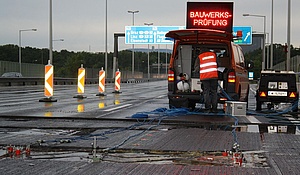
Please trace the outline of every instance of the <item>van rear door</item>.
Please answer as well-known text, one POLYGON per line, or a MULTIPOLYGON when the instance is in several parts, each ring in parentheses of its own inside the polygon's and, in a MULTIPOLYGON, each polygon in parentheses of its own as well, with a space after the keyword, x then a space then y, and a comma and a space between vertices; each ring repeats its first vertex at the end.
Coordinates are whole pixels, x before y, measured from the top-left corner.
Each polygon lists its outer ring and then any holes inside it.
POLYGON ((232 35, 231 33, 227 33, 224 31, 219 30, 201 29, 185 29, 183 30, 177 30, 169 31, 165 36, 169 38, 171 38, 175 40, 178 40, 186 42, 194 42, 194 43, 199 40, 203 40, 224 41, 232 41, 232 35))

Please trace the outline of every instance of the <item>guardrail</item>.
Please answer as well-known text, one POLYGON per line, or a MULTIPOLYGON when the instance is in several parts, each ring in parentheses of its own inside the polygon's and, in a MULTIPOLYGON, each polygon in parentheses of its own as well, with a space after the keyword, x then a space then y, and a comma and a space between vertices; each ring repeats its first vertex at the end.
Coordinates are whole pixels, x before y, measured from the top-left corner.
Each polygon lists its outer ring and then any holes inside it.
MULTIPOLYGON (((44 85, 44 76, 43 78, 39 77, 29 77, 31 78, 23 77, 1 77, 0 80, 0 86, 18 86, 37 85, 44 85)), ((54 77, 54 85, 77 85, 77 78, 58 78, 54 77)), ((130 78, 132 79, 125 79, 121 80, 121 83, 137 83, 148 82, 153 81, 164 80, 166 79, 150 78, 151 79, 145 78, 140 78, 136 79, 130 78)), ((98 84, 98 78, 86 78, 85 80, 85 84, 98 84)), ((106 79, 106 83, 114 83, 114 79, 112 78, 108 79, 106 79)))

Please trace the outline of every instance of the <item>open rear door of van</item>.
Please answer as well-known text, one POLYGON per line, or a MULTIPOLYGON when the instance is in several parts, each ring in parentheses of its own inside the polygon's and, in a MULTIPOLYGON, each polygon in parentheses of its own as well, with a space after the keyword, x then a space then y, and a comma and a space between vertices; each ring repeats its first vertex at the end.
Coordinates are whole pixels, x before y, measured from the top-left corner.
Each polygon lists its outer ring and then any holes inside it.
POLYGON ((184 29, 182 30, 176 30, 170 31, 164 35, 168 38, 171 38, 175 40, 179 40, 183 42, 189 42, 187 43, 197 42, 197 40, 199 40, 204 41, 202 40, 208 41, 210 40, 222 42, 227 41, 232 41, 232 34, 224 31, 219 30, 203 29, 184 29))

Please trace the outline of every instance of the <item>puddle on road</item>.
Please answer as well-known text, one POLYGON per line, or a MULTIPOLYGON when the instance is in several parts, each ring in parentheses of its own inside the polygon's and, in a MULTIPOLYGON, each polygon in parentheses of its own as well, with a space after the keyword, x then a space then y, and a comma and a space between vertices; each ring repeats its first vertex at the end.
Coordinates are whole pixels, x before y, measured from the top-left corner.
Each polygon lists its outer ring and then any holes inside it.
POLYGON ((280 125, 271 124, 273 125, 266 124, 252 125, 240 124, 236 126, 232 125, 223 125, 225 124, 217 125, 208 124, 206 125, 197 125, 197 127, 203 128, 209 130, 231 131, 235 128, 236 128, 235 131, 238 132, 260 133, 280 133, 291 134, 300 135, 300 125, 280 125))
POLYGON ((254 167, 268 167, 267 159, 262 151, 255 151, 239 153, 221 152, 172 152, 159 151, 137 152, 125 150, 116 150, 119 152, 103 153, 96 153, 96 154, 85 152, 63 151, 48 151, 50 152, 26 151, 23 147, 19 153, 15 152, 21 148, 19 147, 9 151, 8 146, 6 150, 2 150, 2 154, 0 156, 1 159, 21 159, 38 160, 71 161, 100 162, 127 163, 150 164, 169 164, 192 165, 215 166, 231 166, 254 167))
POLYGON ((275 125, 262 124, 258 125, 239 125, 236 127, 236 131, 240 132, 244 132, 261 133, 280 133, 291 134, 300 135, 300 125, 275 125))
MULTIPOLYGON (((260 150, 254 151, 244 151, 241 153, 233 153, 228 151, 204 152, 193 151, 187 152, 181 152, 159 151, 149 150, 141 152, 141 150, 114 150, 114 152, 103 153, 99 152, 93 154, 93 152, 73 151, 62 151, 62 149, 45 148, 47 151, 42 150, 38 148, 27 150, 31 146, 26 145, 22 146, 10 146, 2 147, 0 154, 0 159, 19 159, 42 160, 73 161, 100 162, 136 163, 155 164, 172 164, 193 165, 216 166, 231 166, 254 167, 268 167, 267 158, 264 152, 260 150)), ((286 126, 282 125, 239 125, 235 127, 237 132, 267 133, 271 133, 273 134, 278 133, 295 134, 300 135, 300 127, 291 125, 286 126)), ((87 135, 93 132, 94 130, 81 131, 73 130, 57 130, 53 129, 49 130, 37 129, 29 129, 31 130, 8 131, 7 134, 36 135, 55 135, 62 136, 87 135)), ((224 129, 224 126, 210 127, 205 129, 230 130, 234 127, 230 125, 228 129, 224 129)))
MULTIPOLYGON (((0 159, 17 159, 40 160, 69 161, 101 162, 133 163, 146 164, 169 164, 192 165, 215 166, 231 166, 254 167, 268 167, 267 160, 265 153, 261 151, 243 152, 218 151, 214 152, 210 152, 188 151, 189 152, 179 151, 174 152, 170 151, 160 151, 148 150, 141 152, 141 150, 115 150, 112 152, 105 152, 105 153, 94 151, 87 152, 81 151, 62 151, 63 149, 57 149, 45 147, 40 149, 40 147, 31 149, 29 145, 17 146, 10 146, 3 147, 0 155, 0 159)), ((28 130, 9 132, 15 134, 42 135, 46 134, 59 135, 67 135, 71 136, 81 134, 74 130, 57 130, 45 131, 38 129, 31 130, 28 130)), ((260 129, 256 126, 249 126, 249 131, 255 130, 260 129)), ((243 126, 241 132, 245 129, 243 126)), ((34 167, 34 164, 30 165, 34 167)), ((83 135, 90 133, 88 132, 83 135)))

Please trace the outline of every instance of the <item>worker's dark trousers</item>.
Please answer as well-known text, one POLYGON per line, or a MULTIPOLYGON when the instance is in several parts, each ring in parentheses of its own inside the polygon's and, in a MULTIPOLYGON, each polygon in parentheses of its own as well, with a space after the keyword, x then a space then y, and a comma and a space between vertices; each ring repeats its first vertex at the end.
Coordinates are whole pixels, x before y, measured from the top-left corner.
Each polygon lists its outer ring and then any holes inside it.
POLYGON ((209 79, 207 80, 202 80, 204 92, 203 90, 204 97, 205 107, 207 109, 217 110, 217 105, 218 103, 217 98, 217 94, 218 80, 216 79, 209 79))

